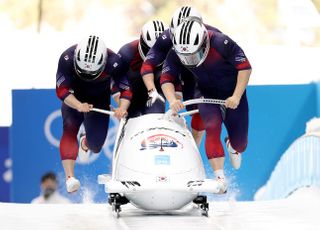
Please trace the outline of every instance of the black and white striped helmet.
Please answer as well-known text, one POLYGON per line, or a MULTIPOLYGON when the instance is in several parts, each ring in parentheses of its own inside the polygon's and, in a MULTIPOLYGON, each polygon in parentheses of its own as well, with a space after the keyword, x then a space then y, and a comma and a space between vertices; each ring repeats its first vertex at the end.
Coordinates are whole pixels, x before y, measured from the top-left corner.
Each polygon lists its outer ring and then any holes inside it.
POLYGON ((156 20, 152 20, 143 25, 140 36, 139 44, 138 49, 139 47, 139 52, 142 58, 145 59, 145 57, 147 54, 149 50, 155 43, 157 39, 160 35, 166 28, 166 27, 162 21, 156 20))
POLYGON ((90 35, 81 41, 77 46, 75 50, 74 60, 74 64, 77 75, 82 79, 87 81, 91 81, 97 79, 103 71, 105 67, 107 60, 107 49, 104 43, 100 37, 94 35, 90 35))
POLYGON ((173 45, 174 49, 182 63, 187 66, 194 67, 201 65, 207 57, 210 47, 209 37, 208 32, 204 25, 198 20, 186 20, 179 25, 176 29, 173 35, 173 45))
POLYGON ((198 18, 198 20, 202 21, 202 17, 200 13, 198 12, 196 8, 189 6, 184 6, 179 8, 174 12, 170 25, 170 32, 171 38, 173 34, 175 29, 187 18, 190 17, 198 18))

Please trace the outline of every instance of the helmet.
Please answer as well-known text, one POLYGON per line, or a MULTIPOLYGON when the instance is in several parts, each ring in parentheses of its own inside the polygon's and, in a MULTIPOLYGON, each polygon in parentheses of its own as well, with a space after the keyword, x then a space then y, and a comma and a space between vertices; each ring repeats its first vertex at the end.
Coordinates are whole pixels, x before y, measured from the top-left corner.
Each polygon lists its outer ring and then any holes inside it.
POLYGON ((171 39, 174 32, 174 31, 180 23, 182 23, 184 20, 185 19, 189 17, 198 18, 198 20, 202 21, 202 17, 200 13, 193 7, 188 6, 184 6, 179 8, 174 12, 170 25, 170 31, 171 39))
POLYGON ((107 59, 107 49, 104 43, 100 37, 94 35, 90 35, 79 43, 76 47, 75 51, 74 60, 74 64, 75 70, 78 76, 82 79, 87 81, 91 81, 97 79, 103 71, 105 67, 107 59))
POLYGON ((138 48, 141 56, 144 60, 149 50, 155 43, 157 39, 160 35, 166 28, 166 27, 162 21, 156 20, 152 20, 154 21, 150 21, 143 25, 141 32, 138 48))
POLYGON ((183 64, 187 66, 194 67, 201 65, 204 61, 208 54, 210 46, 208 32, 204 25, 197 20, 188 20, 181 23, 176 29, 173 36, 173 46, 176 53, 183 64))

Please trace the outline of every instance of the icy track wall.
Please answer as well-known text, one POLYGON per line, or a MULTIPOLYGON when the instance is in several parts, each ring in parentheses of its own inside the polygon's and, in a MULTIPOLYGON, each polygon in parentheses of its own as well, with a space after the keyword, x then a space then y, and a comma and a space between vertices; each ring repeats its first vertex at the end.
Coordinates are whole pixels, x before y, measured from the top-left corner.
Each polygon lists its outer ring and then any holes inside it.
POLYGON ((316 186, 320 187, 320 137, 318 136, 308 135, 310 136, 303 136, 297 139, 288 149, 283 155, 277 164, 266 185, 259 189, 255 196, 255 200, 283 199, 299 188, 309 186, 316 186))
MULTIPOLYGON (((243 164, 240 170, 234 172, 226 160, 226 169, 228 174, 233 181, 233 187, 237 192, 236 200, 251 200, 258 189, 265 184, 279 159, 292 142, 304 133, 306 121, 320 114, 317 110, 317 84, 308 85, 258 86, 249 86, 248 93, 250 112, 249 145, 243 156, 243 164)), ((61 191, 65 192, 63 176, 58 147, 62 131, 62 124, 61 115, 59 111, 61 102, 56 98, 55 90, 13 90, 13 123, 9 131, 10 153, 12 160, 13 179, 11 185, 11 202, 30 202, 39 192, 39 180, 42 174, 50 169, 60 173, 61 191)), ((88 164, 78 162, 76 166, 76 174, 82 182, 82 189, 79 194, 65 195, 76 202, 82 202, 83 194, 87 201, 106 202, 106 195, 103 190, 103 186, 98 186, 96 180, 98 174, 110 172, 111 161, 111 152, 117 125, 116 121, 111 121, 108 138, 102 152, 98 155, 94 155, 88 164)), ((201 150, 203 159, 206 159, 203 144, 201 150)), ((209 164, 205 162, 207 172, 210 173, 209 164)))

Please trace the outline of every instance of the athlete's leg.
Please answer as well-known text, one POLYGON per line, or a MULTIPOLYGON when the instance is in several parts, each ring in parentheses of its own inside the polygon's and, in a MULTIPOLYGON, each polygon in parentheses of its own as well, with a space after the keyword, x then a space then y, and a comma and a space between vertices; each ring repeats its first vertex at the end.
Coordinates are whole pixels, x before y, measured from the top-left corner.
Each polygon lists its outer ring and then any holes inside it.
POLYGON ((192 116, 191 122, 192 134, 195 141, 199 149, 202 140, 203 134, 204 136, 205 127, 201 118, 200 113, 197 113, 192 116))
MULTIPOLYGON (((99 153, 101 150, 105 141, 107 135, 109 122, 109 115, 94 112, 90 112, 85 114, 83 123, 84 123, 86 134, 86 142, 90 150, 95 153, 99 153)), ((104 106, 100 105, 101 106, 95 105, 95 107, 103 109, 107 109, 108 102, 105 102, 104 106)))
POLYGON ((228 109, 226 113, 226 116, 224 122, 225 125, 227 130, 229 139, 230 141, 231 147, 239 153, 240 153, 244 152, 247 146, 248 140, 248 104, 247 100, 246 93, 244 93, 237 108, 238 109, 228 109))
POLYGON ((224 165, 224 152, 222 144, 220 138, 222 127, 222 118, 220 109, 218 105, 201 104, 197 107, 199 107, 200 114, 204 124, 205 128, 207 134, 205 142, 206 153, 212 167, 214 171, 218 170, 223 169, 224 165))
POLYGON ((227 109, 226 115, 224 123, 227 129, 228 136, 225 140, 227 148, 229 153, 229 157, 231 164, 235 169, 239 169, 241 165, 241 153, 244 152, 247 146, 248 138, 248 105, 245 93, 244 94, 237 109, 233 110, 234 109, 227 109))
POLYGON ((222 144, 220 138, 222 127, 222 117, 220 108, 218 105, 200 104, 199 106, 200 114, 204 123, 207 136, 205 141, 206 153, 214 173, 219 186, 219 193, 225 193, 227 189, 227 183, 225 179, 224 170, 224 152, 222 144))
POLYGON ((63 166, 65 172, 66 178, 70 177, 74 177, 74 169, 75 161, 77 157, 78 150, 78 146, 77 135, 80 127, 83 120, 83 115, 77 111, 69 107, 63 103, 61 109, 63 121, 63 132, 62 137, 60 141, 60 154, 63 166))

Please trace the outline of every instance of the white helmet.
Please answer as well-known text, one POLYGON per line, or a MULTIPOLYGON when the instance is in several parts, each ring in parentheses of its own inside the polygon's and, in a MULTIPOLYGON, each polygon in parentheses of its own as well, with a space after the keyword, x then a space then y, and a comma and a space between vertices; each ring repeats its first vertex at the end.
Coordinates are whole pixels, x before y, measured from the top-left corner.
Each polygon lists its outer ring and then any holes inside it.
POLYGON ((104 43, 100 37, 94 35, 90 35, 79 43, 75 49, 74 60, 74 64, 77 75, 82 79, 87 81, 91 81, 97 79, 103 71, 105 67, 107 60, 107 49, 104 43))
POLYGON ((170 32, 171 38, 173 34, 175 29, 187 18, 190 17, 198 18, 198 20, 202 21, 202 17, 200 13, 196 10, 196 8, 188 6, 184 6, 179 8, 174 12, 170 25, 170 32))
POLYGON ((204 25, 198 20, 188 20, 181 23, 176 29, 173 36, 173 46, 176 53, 183 64, 187 66, 194 67, 201 65, 207 57, 210 47, 209 37, 208 32, 204 25))
POLYGON ((152 20, 143 25, 141 31, 138 49, 141 56, 144 60, 149 50, 155 43, 157 39, 160 35, 166 28, 166 27, 162 21, 156 20, 152 20))

